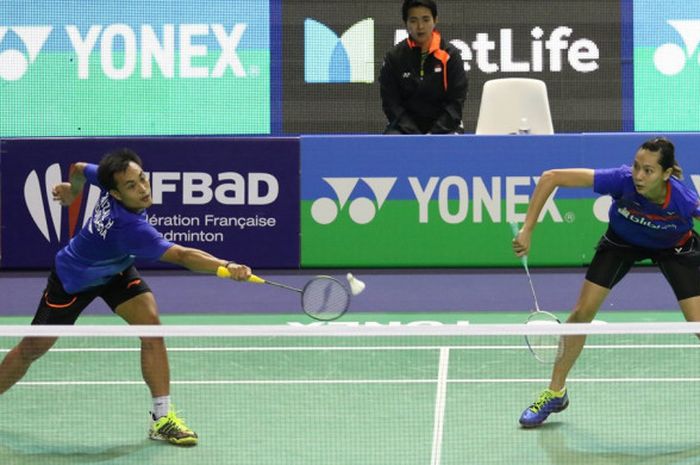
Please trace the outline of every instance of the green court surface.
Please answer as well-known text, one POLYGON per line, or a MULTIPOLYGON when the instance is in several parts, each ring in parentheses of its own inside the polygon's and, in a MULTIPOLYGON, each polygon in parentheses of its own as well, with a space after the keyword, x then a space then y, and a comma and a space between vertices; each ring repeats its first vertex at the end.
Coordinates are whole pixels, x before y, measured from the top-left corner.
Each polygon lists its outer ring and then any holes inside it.
MULTIPOLYGON (((0 464, 292 464, 375 465, 502 464, 700 464, 700 346, 693 335, 592 335, 568 382, 572 405, 536 430, 523 430, 517 424, 519 414, 547 384, 549 368, 533 360, 520 337, 453 336, 281 337, 169 337, 173 402, 200 437, 198 447, 185 449, 146 440, 150 399, 140 374, 138 338, 63 337, 52 351, 36 363, 22 382, 0 398, 0 464)), ((496 314, 389 315, 355 315, 356 321, 343 324, 374 325, 433 325, 448 323, 522 322, 524 313, 496 314)), ((679 312, 629 312, 600 314, 607 321, 680 321, 679 312)), ((199 316, 163 318, 166 324, 214 323, 249 324, 248 317, 199 316)), ((295 315, 264 318, 258 323, 310 322, 295 315)), ((4 353, 17 339, 0 337, 0 350, 4 353)), ((110 318, 84 317, 83 323, 116 322, 110 318)), ((21 323, 27 320, 11 319, 3 323, 21 323)))

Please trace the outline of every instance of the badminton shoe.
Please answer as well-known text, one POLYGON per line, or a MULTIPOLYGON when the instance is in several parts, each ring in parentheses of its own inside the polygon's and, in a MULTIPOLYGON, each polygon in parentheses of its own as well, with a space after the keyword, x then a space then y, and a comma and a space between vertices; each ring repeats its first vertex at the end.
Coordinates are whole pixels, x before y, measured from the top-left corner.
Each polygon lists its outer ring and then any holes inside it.
POLYGON ((167 415, 157 419, 154 419, 148 434, 150 439, 157 440, 166 441, 172 444, 180 446, 195 446, 198 442, 198 438, 197 434, 188 428, 185 424, 183 419, 179 418, 172 409, 167 415))
POLYGON ((569 403, 568 393, 564 389, 562 394, 558 395, 549 389, 545 389, 534 403, 524 410, 519 420, 520 424, 524 427, 535 427, 541 425, 548 417, 552 413, 557 413, 562 411, 568 407, 569 403))

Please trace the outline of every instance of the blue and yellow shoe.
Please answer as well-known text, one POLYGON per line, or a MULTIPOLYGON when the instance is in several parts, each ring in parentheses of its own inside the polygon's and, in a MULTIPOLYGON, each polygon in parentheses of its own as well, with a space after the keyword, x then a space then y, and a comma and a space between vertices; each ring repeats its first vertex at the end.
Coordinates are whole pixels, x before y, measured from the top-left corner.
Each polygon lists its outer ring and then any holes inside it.
POLYGON ((538 399, 523 412, 519 420, 520 424, 524 427, 535 427, 541 425, 548 417, 552 413, 557 413, 562 411, 568 407, 569 403, 568 394, 565 387, 559 394, 546 388, 540 395, 538 399))
POLYGON ((166 441, 172 444, 180 446, 197 446, 198 438, 197 434, 188 428, 185 424, 183 419, 179 418, 172 409, 166 416, 154 420, 149 430, 149 439, 166 441))

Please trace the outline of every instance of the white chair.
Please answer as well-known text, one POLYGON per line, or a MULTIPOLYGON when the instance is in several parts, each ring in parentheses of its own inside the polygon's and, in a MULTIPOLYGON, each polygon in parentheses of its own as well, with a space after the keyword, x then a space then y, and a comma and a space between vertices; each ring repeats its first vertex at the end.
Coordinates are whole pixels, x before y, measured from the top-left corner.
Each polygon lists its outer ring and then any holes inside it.
POLYGON ((511 134, 521 132, 528 132, 532 134, 554 134, 547 92, 546 84, 541 80, 525 78, 504 78, 489 80, 484 84, 476 130, 476 134, 511 134))

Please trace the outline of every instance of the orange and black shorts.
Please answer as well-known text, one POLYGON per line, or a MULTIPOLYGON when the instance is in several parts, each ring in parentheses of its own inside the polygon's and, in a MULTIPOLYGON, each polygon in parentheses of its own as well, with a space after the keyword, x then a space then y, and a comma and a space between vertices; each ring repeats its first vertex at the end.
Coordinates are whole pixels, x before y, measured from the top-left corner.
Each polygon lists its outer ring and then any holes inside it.
POLYGON ((81 313, 97 297, 102 298, 113 311, 121 304, 140 294, 152 291, 139 274, 138 270, 133 265, 122 272, 103 285, 90 288, 75 294, 70 294, 66 292, 57 274, 52 270, 45 290, 42 296, 32 323, 34 325, 73 325, 81 313))

